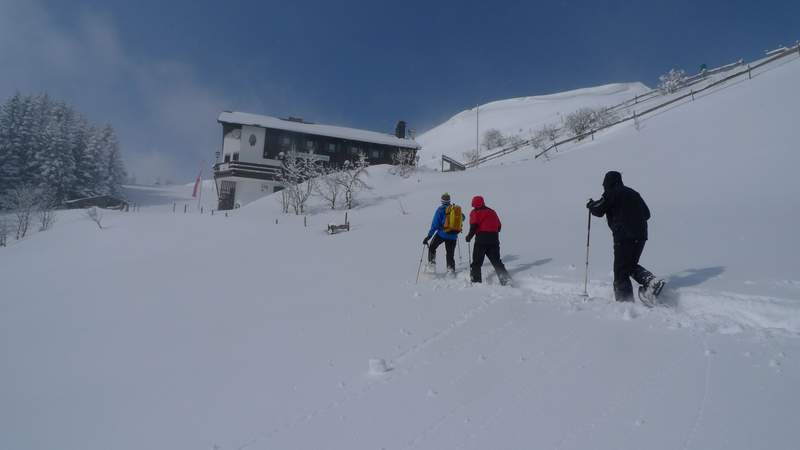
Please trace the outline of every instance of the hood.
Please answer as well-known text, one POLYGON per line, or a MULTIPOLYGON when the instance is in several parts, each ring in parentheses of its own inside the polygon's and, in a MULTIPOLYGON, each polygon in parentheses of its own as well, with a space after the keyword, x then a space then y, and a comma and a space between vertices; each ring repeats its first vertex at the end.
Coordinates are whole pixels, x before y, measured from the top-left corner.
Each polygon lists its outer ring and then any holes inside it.
POLYGON ((485 204, 484 200, 482 196, 474 196, 471 202, 471 206, 474 208, 480 208, 485 206, 485 204))
POLYGON ((603 186, 605 190, 613 189, 614 188, 623 185, 622 177, 620 172, 616 171, 608 171, 605 175, 603 182, 603 186))

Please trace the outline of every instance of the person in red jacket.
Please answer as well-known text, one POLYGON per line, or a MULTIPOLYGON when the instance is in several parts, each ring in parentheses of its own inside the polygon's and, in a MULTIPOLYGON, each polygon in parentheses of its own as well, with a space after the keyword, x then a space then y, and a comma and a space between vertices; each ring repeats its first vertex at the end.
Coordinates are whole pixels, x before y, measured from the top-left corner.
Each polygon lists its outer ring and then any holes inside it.
POLYGON ((486 207, 482 196, 474 196, 471 203, 473 209, 470 214, 470 229, 466 239, 468 243, 475 236, 475 242, 470 274, 472 282, 482 283, 481 267, 484 261, 484 257, 488 257, 496 272, 501 285, 509 285, 511 278, 500 258, 499 241, 499 233, 501 229, 501 222, 497 214, 493 209, 486 207))

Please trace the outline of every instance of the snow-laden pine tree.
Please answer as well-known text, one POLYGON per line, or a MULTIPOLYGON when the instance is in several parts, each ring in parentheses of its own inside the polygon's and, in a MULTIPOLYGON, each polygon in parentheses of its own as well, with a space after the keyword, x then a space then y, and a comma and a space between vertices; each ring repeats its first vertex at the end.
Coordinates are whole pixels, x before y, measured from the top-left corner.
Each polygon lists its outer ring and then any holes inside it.
POLYGON ((107 125, 103 130, 103 141, 105 145, 103 162, 105 166, 103 171, 104 181, 104 188, 108 194, 118 197, 122 195, 121 186, 125 180, 126 174, 119 150, 119 144, 114 131, 111 125, 107 125))
POLYGON ((34 96, 27 96, 17 93, 0 106, 0 200, 9 195, 14 188, 23 185, 32 186, 55 203, 59 204, 65 200, 103 194, 121 196, 120 187, 125 178, 125 172, 116 135, 110 125, 100 128, 92 127, 82 115, 64 102, 54 100, 46 94, 34 96))

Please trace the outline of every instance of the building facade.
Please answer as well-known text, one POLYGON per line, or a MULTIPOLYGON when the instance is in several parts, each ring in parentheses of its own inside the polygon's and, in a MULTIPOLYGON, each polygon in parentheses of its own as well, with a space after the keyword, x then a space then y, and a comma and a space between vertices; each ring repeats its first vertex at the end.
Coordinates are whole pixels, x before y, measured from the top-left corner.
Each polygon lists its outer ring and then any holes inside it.
POLYGON ((283 156, 291 152, 302 157, 312 158, 327 166, 340 166, 349 160, 354 160, 363 152, 371 165, 382 164, 392 164, 394 154, 405 151, 417 152, 420 147, 414 140, 406 138, 405 122, 398 122, 395 135, 364 130, 305 122, 298 118, 285 119, 246 113, 226 111, 220 114, 218 121, 222 126, 223 137, 222 144, 214 169, 214 175, 220 210, 232 209, 282 189, 281 177, 283 156))

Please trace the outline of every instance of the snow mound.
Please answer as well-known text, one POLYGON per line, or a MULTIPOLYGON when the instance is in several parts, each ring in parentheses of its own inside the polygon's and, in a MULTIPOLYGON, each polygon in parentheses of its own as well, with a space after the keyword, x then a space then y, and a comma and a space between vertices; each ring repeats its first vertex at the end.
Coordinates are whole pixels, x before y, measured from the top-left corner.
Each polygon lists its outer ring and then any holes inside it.
MULTIPOLYGON (((601 107, 614 105, 648 91, 648 87, 641 83, 620 83, 580 89, 547 95, 523 97, 492 102, 479 106, 479 124, 482 140, 485 131, 494 128, 507 137, 517 135, 524 139, 529 137, 532 132, 546 124, 562 125, 562 117, 584 107, 601 107)), ((441 154, 445 154, 457 160, 463 160, 463 153, 475 148, 476 128, 476 110, 473 108, 459 113, 445 122, 418 136, 417 141, 422 147, 420 154, 420 163, 430 167, 439 167, 441 154)))

